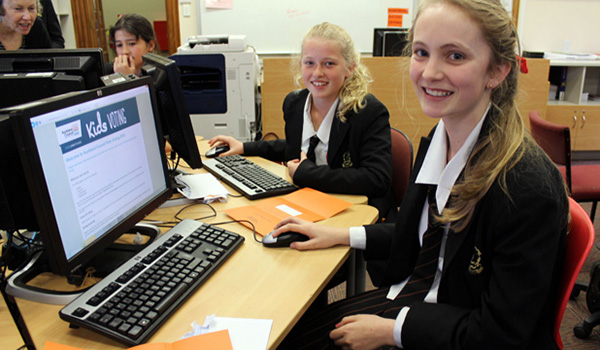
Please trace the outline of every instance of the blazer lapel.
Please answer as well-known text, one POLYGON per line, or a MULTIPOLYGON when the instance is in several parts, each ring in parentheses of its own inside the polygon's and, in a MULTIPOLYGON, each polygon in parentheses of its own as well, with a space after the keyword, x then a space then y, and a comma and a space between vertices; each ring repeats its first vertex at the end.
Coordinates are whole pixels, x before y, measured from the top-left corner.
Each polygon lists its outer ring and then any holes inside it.
MULTIPOLYGON (((446 270, 446 266, 450 266, 451 261, 456 257, 456 254, 462 245, 468 234, 470 234, 470 228, 473 227, 473 219, 471 221, 463 231, 459 233, 457 233, 450 231, 447 238, 444 256, 444 264, 442 272, 443 276, 446 270)), ((490 119, 494 118, 492 114, 488 113, 487 117, 483 124, 481 131, 478 137, 478 141, 485 137, 489 134, 490 123, 490 119)), ((463 171, 459 177, 457 181, 463 180, 464 172, 464 168, 463 171)), ((479 207, 477 204, 473 210, 477 211, 479 207)), ((478 216, 475 212, 471 218, 474 218, 478 216)))
MULTIPOLYGON (((349 130, 349 122, 342 123, 337 116, 337 110, 336 115, 333 119, 332 125, 331 126, 329 143, 327 160, 329 165, 331 160, 335 159, 342 145, 342 142, 345 138, 349 130)), ((353 113, 349 112, 346 118, 351 118, 353 113)))

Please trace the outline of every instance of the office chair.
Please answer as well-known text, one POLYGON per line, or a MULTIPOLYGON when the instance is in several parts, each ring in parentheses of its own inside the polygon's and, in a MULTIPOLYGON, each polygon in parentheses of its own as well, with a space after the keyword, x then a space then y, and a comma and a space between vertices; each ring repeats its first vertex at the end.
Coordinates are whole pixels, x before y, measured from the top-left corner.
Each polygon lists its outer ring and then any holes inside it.
MULTIPOLYGON (((410 174, 412 169, 413 161, 413 148, 411 140, 405 133, 398 129, 391 127, 392 166, 392 190, 398 209, 401 204, 403 197, 408 186, 410 174)), ((373 276, 377 276, 385 269, 386 261, 382 260, 378 261, 373 260, 369 262, 369 267, 367 268, 362 252, 357 252, 356 256, 357 264, 356 262, 357 270, 360 274, 357 279, 357 293, 365 291, 363 279, 366 279, 366 270, 373 276)))
POLYGON ((401 202, 408 185, 410 173, 412 169, 413 157, 413 148, 412 143, 408 136, 400 130, 392 127, 391 130, 392 158, 393 171, 392 188, 398 207, 401 202))
POLYGON ((569 198, 571 219, 569 232, 567 236, 565 258, 559 284, 558 297, 553 333, 555 341, 559 349, 563 349, 563 345, 560 333, 560 328, 563 316, 569 299, 579 273, 592 247, 595 236, 595 231, 592 223, 589 217, 583 208, 573 198, 569 198))
POLYGON ((570 131, 569 127, 549 122, 541 118, 537 111, 531 111, 529 115, 531 134, 535 140, 557 166, 561 172, 569 190, 571 197, 578 202, 592 202, 592 207, 590 213, 590 218, 593 223, 598 201, 600 199, 600 165, 572 165, 571 160, 571 150, 570 131))

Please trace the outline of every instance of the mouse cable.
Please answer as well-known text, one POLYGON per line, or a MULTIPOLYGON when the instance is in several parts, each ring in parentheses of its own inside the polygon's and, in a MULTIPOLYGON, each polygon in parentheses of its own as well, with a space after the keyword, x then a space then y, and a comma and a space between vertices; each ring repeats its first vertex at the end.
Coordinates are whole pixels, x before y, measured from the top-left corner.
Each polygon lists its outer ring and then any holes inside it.
POLYGON ((223 222, 213 223, 210 224, 213 225, 221 225, 233 223, 240 223, 240 224, 244 222, 249 224, 252 227, 253 235, 254 240, 259 243, 262 243, 262 240, 258 240, 257 238, 257 234, 255 226, 251 221, 242 219, 243 220, 235 220, 223 222))

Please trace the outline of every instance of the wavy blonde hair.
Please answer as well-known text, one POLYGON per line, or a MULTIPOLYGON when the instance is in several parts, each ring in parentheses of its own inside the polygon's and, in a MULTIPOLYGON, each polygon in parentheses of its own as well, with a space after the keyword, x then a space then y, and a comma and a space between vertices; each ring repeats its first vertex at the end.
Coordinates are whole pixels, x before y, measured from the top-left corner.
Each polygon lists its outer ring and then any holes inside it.
MULTIPOLYGON (((529 136, 515 102, 520 66, 516 56, 519 48, 517 33, 511 18, 499 0, 426 0, 421 2, 418 13, 413 24, 418 22, 420 13, 433 4, 442 3, 450 4, 463 11, 477 23, 491 51, 491 58, 488 69, 490 72, 500 65, 509 64, 511 71, 498 87, 494 88, 491 95, 491 108, 488 118, 490 123, 489 134, 479 140, 475 146, 465 167, 464 178, 453 186, 449 205, 438 219, 441 223, 449 223, 455 232, 462 231, 471 219, 476 205, 497 180, 504 192, 508 194, 506 183, 506 174, 522 157, 529 148, 539 153, 533 142, 524 142, 529 136)), ((413 34, 411 29, 409 43, 412 42, 413 34)), ((413 52, 409 46, 408 52, 413 52)))
POLYGON ((360 62, 360 55, 355 48, 353 40, 347 32, 342 28, 336 25, 326 22, 314 26, 307 32, 302 41, 302 49, 299 55, 295 56, 291 63, 294 75, 295 83, 298 88, 302 87, 301 61, 304 45, 307 40, 316 38, 331 41, 339 44, 345 63, 347 69, 355 65, 353 73, 350 77, 346 78, 339 92, 340 104, 339 102, 337 115, 344 123, 346 120, 345 115, 351 108, 355 112, 366 106, 366 97, 368 93, 368 86, 371 81, 371 77, 367 67, 360 62))

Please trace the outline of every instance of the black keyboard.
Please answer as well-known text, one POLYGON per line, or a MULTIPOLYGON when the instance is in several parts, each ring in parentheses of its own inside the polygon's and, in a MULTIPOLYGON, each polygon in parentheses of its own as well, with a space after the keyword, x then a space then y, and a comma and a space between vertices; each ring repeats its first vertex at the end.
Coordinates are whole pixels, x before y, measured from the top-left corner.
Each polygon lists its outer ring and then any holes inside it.
POLYGON ((174 312, 220 267, 243 242, 244 238, 238 234, 192 220, 184 220, 177 225, 66 306, 59 312, 60 318, 74 325, 88 328, 128 345, 137 345, 145 342, 160 326, 174 312))
POLYGON ((203 167, 218 178, 232 187, 249 199, 257 199, 267 197, 280 195, 292 192, 298 189, 298 187, 258 165, 248 160, 239 154, 231 156, 219 157, 203 160, 203 167))

